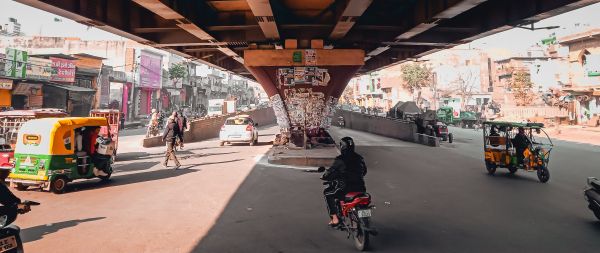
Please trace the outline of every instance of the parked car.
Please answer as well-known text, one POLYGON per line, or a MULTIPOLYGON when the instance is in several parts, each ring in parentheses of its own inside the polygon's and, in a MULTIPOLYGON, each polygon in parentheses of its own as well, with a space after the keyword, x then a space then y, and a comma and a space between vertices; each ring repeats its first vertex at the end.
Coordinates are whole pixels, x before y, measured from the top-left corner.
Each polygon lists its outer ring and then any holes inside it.
POLYGON ((232 143, 236 142, 249 143, 250 147, 258 143, 258 124, 253 121, 249 115, 238 115, 233 117, 227 118, 224 124, 221 129, 219 136, 220 140, 220 145, 222 146, 226 143, 232 143))

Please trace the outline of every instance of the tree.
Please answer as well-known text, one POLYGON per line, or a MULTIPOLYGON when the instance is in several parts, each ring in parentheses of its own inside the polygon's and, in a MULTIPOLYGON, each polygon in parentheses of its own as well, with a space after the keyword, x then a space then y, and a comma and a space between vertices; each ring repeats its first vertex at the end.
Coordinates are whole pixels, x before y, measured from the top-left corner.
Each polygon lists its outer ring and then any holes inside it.
POLYGON ((465 110, 465 107, 473 95, 473 94, 476 89, 479 79, 478 81, 477 75, 470 70, 464 71, 459 72, 456 80, 454 81, 455 85, 455 89, 457 93, 461 98, 461 110, 465 110))
POLYGON ((512 78, 509 84, 511 90, 512 90, 517 106, 525 106, 530 104, 533 100, 534 96, 532 93, 533 82, 532 84, 530 77, 530 74, 524 71, 517 71, 512 73, 512 78))
POLYGON ((168 71, 169 75, 169 79, 173 81, 172 82, 173 86, 176 86, 177 82, 178 82, 184 78, 187 74, 187 70, 186 66, 182 63, 177 63, 179 64, 174 64, 170 67, 168 71))
POLYGON ((421 90, 423 87, 427 87, 431 85, 432 71, 426 66, 416 63, 412 63, 410 64, 406 64, 401 67, 403 82, 402 86, 411 92, 415 98, 415 102, 419 105, 422 103, 421 98, 421 90))

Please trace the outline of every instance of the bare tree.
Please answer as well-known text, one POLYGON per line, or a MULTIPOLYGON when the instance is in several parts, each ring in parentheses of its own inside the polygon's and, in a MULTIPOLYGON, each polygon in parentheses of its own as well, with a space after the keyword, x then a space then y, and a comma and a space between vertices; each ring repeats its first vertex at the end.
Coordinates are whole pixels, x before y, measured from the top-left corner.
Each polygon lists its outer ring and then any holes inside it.
POLYGON ((471 98, 475 92, 478 84, 479 84, 479 80, 476 75, 473 71, 469 69, 468 71, 463 71, 459 72, 457 77, 454 83, 454 87, 457 93, 461 98, 461 110, 464 110, 468 102, 471 98))

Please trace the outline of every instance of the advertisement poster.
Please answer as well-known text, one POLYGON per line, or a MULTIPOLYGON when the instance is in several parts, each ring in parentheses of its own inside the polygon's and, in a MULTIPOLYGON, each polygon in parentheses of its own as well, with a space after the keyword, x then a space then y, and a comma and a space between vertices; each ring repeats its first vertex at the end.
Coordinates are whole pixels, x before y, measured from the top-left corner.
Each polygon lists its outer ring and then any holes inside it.
POLYGON ((312 49, 307 49, 309 50, 305 50, 305 64, 308 66, 313 66, 317 65, 317 59, 316 50, 312 49))
POLYGON ((322 69, 315 67, 297 67, 293 68, 282 68, 278 69, 278 74, 279 84, 282 86, 293 86, 299 84, 310 84, 313 86, 326 86, 330 80, 330 76, 327 69, 322 69))
POLYGON ((13 80, 9 79, 6 79, 0 78, 0 89, 2 89, 11 90, 13 85, 13 80))
POLYGON ((31 79, 46 80, 50 80, 52 73, 52 61, 49 59, 37 58, 33 57, 29 57, 29 60, 27 66, 26 73, 26 77, 31 79))
POLYGON ((73 60, 51 57, 50 58, 52 64, 53 72, 51 76, 51 81, 63 82, 67 82, 71 83, 75 81, 75 76, 76 68, 75 63, 73 60))
POLYGON ((162 70, 162 56, 146 51, 142 51, 140 58, 140 83, 139 87, 155 89, 159 89, 161 86, 162 76, 161 78, 162 70))
POLYGON ((10 77, 19 78, 26 78, 26 73, 28 58, 28 52, 24 51, 8 48, 6 50, 4 71, 6 76, 10 77))

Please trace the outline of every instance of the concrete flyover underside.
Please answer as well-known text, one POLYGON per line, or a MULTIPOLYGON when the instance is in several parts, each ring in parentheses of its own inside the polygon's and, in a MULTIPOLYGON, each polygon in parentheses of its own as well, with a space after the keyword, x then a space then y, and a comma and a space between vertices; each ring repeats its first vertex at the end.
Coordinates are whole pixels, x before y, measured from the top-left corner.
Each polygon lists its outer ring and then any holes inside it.
POLYGON ((486 36, 518 26, 529 25, 543 19, 595 3, 600 0, 554 0, 550 1, 530 0, 511 1, 501 0, 434 0, 412 1, 399 0, 383 1, 364 0, 282 1, 247 0, 214 1, 162 0, 16 0, 22 3, 101 29, 126 37, 135 41, 171 52, 249 77, 254 78, 244 65, 245 51, 250 48, 271 49, 282 48, 285 39, 298 39, 297 48, 304 49, 313 48, 310 40, 322 40, 323 48, 344 49, 358 49, 366 51, 365 64, 358 69, 358 73, 365 73, 486 36))

